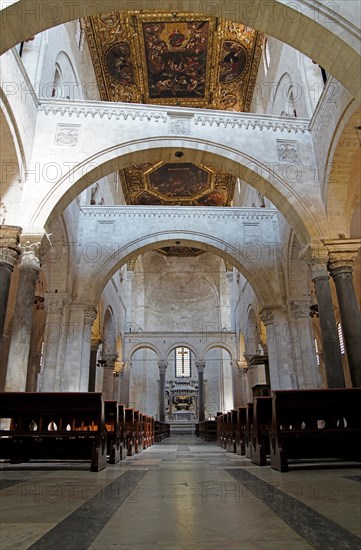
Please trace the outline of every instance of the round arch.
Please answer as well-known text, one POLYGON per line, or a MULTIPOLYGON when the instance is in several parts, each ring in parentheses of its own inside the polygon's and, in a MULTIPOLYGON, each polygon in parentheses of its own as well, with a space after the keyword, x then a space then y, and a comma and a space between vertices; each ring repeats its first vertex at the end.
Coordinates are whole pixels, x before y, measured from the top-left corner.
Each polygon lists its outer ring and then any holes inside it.
POLYGON ((193 345, 188 342, 179 341, 181 342, 174 343, 170 345, 167 349, 165 353, 166 360, 168 360, 169 355, 177 348, 180 347, 184 347, 189 349, 193 354, 196 362, 199 360, 199 352, 193 345))
POLYGON ((338 237, 339 233, 343 233, 347 238, 349 235, 349 231, 352 214, 354 209, 360 200, 360 173, 361 151, 361 135, 360 124, 361 108, 355 109, 355 102, 351 102, 347 107, 345 111, 340 118, 340 122, 329 151, 330 164, 326 162, 327 177, 325 190, 327 214, 328 219, 331 220, 334 228, 334 237, 338 237))
POLYGON ((147 342, 143 342, 134 345, 127 351, 125 356, 124 361, 129 361, 129 363, 132 359, 132 356, 138 351, 142 349, 149 349, 153 351, 157 356, 159 361, 161 358, 161 354, 158 348, 153 344, 147 342))
POLYGON ((204 356, 200 359, 206 361, 206 356, 209 351, 216 348, 218 349, 222 349, 228 352, 231 360, 236 360, 236 342, 233 350, 228 344, 221 342, 214 342, 210 344, 204 349, 203 355, 204 356))
POLYGON ((172 230, 168 232, 160 232, 148 234, 142 238, 126 245, 126 250, 117 250, 105 261, 100 263, 98 270, 86 284, 83 289, 83 294, 79 298, 87 303, 97 304, 104 287, 114 274, 118 270, 131 259, 149 250, 173 245, 175 240, 181 240, 183 246, 194 246, 220 256, 232 265, 248 279, 261 305, 276 303, 277 297, 270 285, 270 280, 265 278, 261 272, 255 268, 255 264, 237 247, 231 245, 212 236, 199 233, 172 230))
MULTIPOLYGON (((168 0, 167 7, 170 11, 188 11, 202 13, 206 9, 207 14, 232 20, 251 26, 290 45, 316 61, 333 75, 356 97, 361 98, 361 93, 357 76, 359 72, 359 58, 358 49, 359 41, 356 28, 351 19, 357 12, 357 4, 353 3, 351 7, 345 6, 340 2, 318 2, 316 7, 307 0, 298 0, 297 3, 284 0, 255 0, 251 2, 217 1, 206 3, 202 0, 168 0), (337 56, 331 56, 329 52, 337 52, 337 56)), ((5 8, 2 14, 0 30, 2 37, 2 46, 0 54, 31 36, 47 29, 69 21, 114 10, 114 0, 104 0, 97 2, 82 0, 73 3, 53 0, 50 4, 32 0, 19 0, 5 8)), ((159 0, 138 0, 130 8, 135 9, 159 9, 159 0)))
MULTIPOLYGON (((1 203, 2 203, 8 190, 14 182, 20 181, 25 177, 27 167, 25 153, 19 129, 12 110, 1 87, 0 88, 0 120, 1 156, 3 160, 1 187, 1 203)), ((0 224, 12 223, 12 218, 16 213, 8 212, 9 216, 5 216, 6 212, 2 210, 0 224)))
POLYGON ((71 201, 93 183, 106 176, 130 165, 162 160, 166 162, 173 161, 174 153, 180 148, 186 152, 184 157, 185 161, 188 153, 192 153, 192 161, 210 165, 220 170, 233 174, 258 190, 274 204, 284 216, 297 235, 300 242, 304 245, 311 240, 318 241, 327 234, 327 222, 321 197, 318 207, 319 218, 315 220, 316 205, 311 213, 293 185, 273 172, 271 167, 228 146, 189 138, 176 139, 166 137, 137 140, 101 151, 80 163, 61 178, 44 197, 32 215, 29 226, 50 228, 53 220, 59 217, 71 201))

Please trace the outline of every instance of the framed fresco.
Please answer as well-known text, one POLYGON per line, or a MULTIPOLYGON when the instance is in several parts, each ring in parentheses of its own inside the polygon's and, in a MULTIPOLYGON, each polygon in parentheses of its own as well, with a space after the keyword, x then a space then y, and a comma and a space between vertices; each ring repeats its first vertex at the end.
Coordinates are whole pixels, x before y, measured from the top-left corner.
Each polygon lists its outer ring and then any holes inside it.
POLYGON ((149 163, 134 165, 120 171, 120 179, 124 192, 126 203, 140 205, 155 205, 206 206, 231 206, 236 180, 235 176, 219 171, 204 165, 185 162, 166 163, 162 161, 154 164, 149 163))

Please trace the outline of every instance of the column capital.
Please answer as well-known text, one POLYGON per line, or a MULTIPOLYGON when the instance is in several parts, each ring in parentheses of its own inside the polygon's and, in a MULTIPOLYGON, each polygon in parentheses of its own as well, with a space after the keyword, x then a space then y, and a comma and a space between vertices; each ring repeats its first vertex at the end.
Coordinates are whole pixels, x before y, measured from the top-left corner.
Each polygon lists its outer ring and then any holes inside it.
POLYGON ((104 368, 112 368, 114 371, 114 367, 118 357, 118 353, 114 352, 108 352, 110 353, 104 352, 102 354, 102 360, 106 362, 103 365, 104 368))
POLYGON ((158 366, 160 374, 165 374, 168 366, 166 361, 158 361, 158 366))
POLYGON ((304 318, 308 318, 310 315, 310 301, 308 300, 295 300, 290 302, 291 310, 296 319, 304 318))
POLYGON ((260 312, 260 316, 261 320, 265 326, 272 324, 273 324, 274 320, 274 314, 273 309, 269 308, 265 308, 260 312))
POLYGON ((361 239, 338 239, 336 240, 325 240, 324 243, 327 248, 329 256, 328 267, 330 272, 333 277, 343 273, 352 273, 354 263, 361 247, 361 239))
POLYGON ((305 262, 309 267, 311 271, 312 280, 319 278, 329 278, 327 267, 328 259, 328 251, 322 243, 311 243, 304 247, 299 256, 299 259, 305 262))
POLYGON ((91 350, 93 351, 97 351, 99 347, 103 342, 104 341, 101 335, 91 336, 91 350))
POLYGON ((67 293, 45 292, 45 308, 49 314, 62 314, 64 306, 71 303, 71 297, 67 293))
POLYGON ((87 325, 93 325, 94 322, 97 316, 97 310, 96 308, 87 306, 87 307, 84 311, 84 324, 87 325))
POLYGON ((22 230, 21 227, 15 226, 4 225, 0 225, 0 263, 7 264, 12 270, 14 266, 18 257, 21 253, 19 246, 20 239, 20 235, 22 230))
POLYGON ((204 361, 197 361, 196 364, 195 363, 198 373, 203 373, 206 366, 206 362, 204 361))
POLYGON ((41 267, 40 259, 43 251, 44 246, 47 244, 48 240, 44 233, 24 233, 20 237, 21 262, 19 266, 20 269, 25 268, 35 269, 35 270, 39 271, 41 267))

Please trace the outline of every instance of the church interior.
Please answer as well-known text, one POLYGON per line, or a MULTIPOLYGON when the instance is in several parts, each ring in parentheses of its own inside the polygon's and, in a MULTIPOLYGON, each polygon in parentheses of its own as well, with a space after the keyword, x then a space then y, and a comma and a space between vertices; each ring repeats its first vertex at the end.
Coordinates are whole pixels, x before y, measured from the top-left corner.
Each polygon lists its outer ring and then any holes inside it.
POLYGON ((361 380, 361 142, 360 3, 356 0, 286 2, 282 0, 224 1, 168 0, 161 9, 155 0, 113 1, 1 0, 1 67, 0 326, 0 548, 37 550, 53 548, 147 550, 153 545, 165 550, 359 548, 361 543, 360 452, 361 421, 359 407, 361 380), (47 434, 27 404, 64 412, 64 427, 88 454, 86 435, 74 436, 70 412, 97 405, 116 403, 116 414, 136 414, 143 433, 138 442, 118 443, 117 458, 104 466, 106 452, 91 456, 92 471, 81 462, 61 460, 51 454, 60 442, 58 411, 44 416, 47 434), (331 440, 331 461, 315 460, 294 444, 296 460, 276 459, 275 415, 283 412, 288 418, 281 431, 299 431, 300 442, 322 452, 331 440), (262 405, 267 402, 270 438, 263 460, 247 454, 239 435, 243 410, 246 422, 261 423, 262 405), (55 443, 49 456, 18 460, 28 442, 19 439, 16 456, 7 456, 12 435, 23 423, 29 425, 32 450, 52 436, 55 443), (344 413, 336 413, 331 437, 327 435, 328 417, 342 403, 344 413), (311 418, 319 424, 311 434, 311 418))

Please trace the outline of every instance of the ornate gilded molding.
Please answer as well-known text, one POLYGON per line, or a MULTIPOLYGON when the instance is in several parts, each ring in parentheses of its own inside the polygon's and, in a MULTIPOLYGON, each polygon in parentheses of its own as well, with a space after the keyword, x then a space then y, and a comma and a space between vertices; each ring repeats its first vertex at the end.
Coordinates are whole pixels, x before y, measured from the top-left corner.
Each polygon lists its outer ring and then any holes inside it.
POLYGON ((134 103, 177 105, 240 111, 250 110, 262 50, 263 34, 245 25, 208 15, 192 12, 184 12, 160 10, 148 10, 116 11, 84 19, 85 29, 99 89, 102 99, 116 102, 123 101, 134 103))

